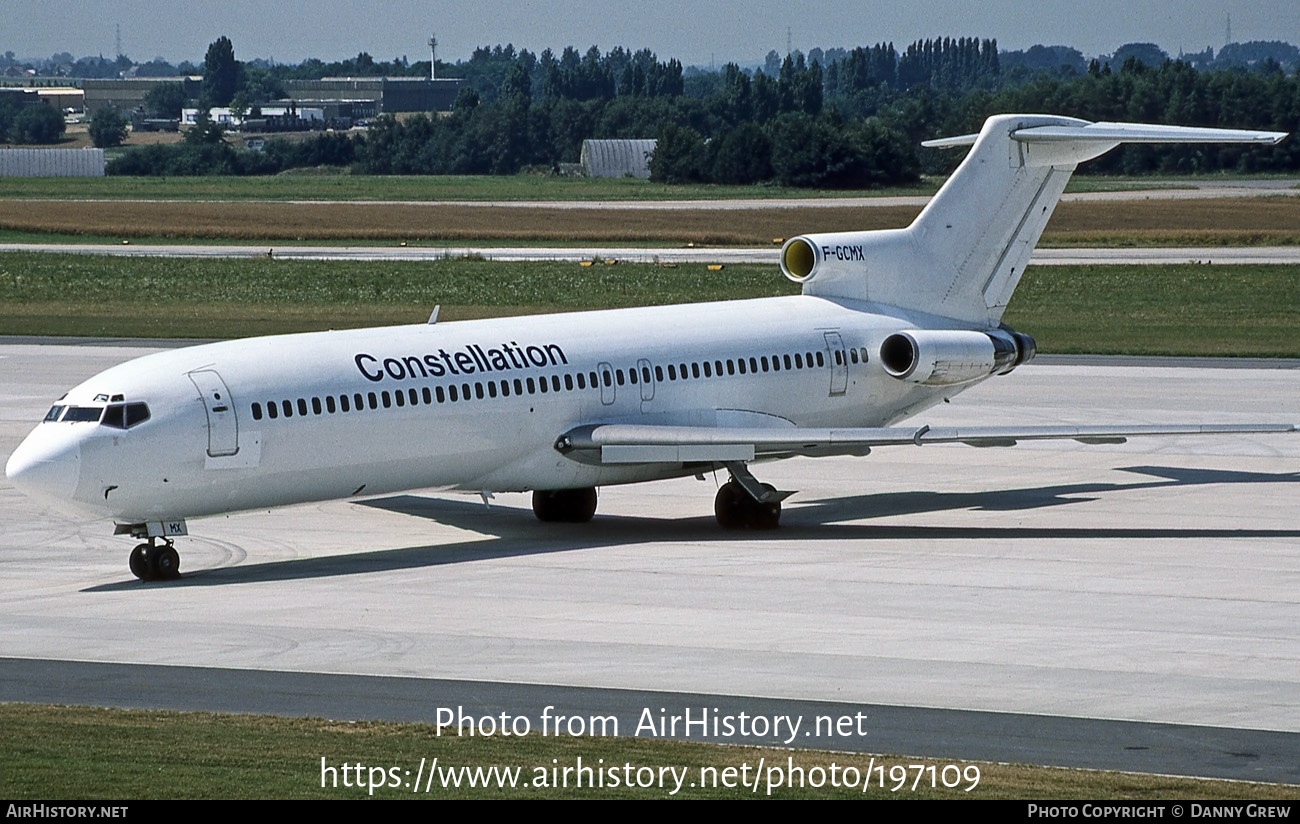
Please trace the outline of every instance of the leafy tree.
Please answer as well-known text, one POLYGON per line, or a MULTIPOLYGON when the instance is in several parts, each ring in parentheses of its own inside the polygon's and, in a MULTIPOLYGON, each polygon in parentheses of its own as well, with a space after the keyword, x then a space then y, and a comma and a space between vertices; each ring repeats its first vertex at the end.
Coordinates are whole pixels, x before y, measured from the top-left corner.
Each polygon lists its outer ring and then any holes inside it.
POLYGON ((147 91, 142 102, 146 112, 149 116, 168 118, 179 118, 188 101, 188 97, 180 83, 169 82, 156 84, 147 91))
POLYGON ((531 98, 531 82, 527 72, 519 63, 515 63, 509 69, 504 80, 501 85, 499 96, 500 100, 526 105, 531 98))
POLYGON ((774 49, 768 52, 765 58, 763 69, 764 73, 770 77, 774 77, 779 73, 782 63, 782 59, 777 51, 774 49))
POLYGON ((127 121, 116 109, 110 106, 106 106, 99 109, 92 118, 88 128, 89 134, 95 147, 100 148, 107 148, 121 145, 127 135, 127 121))
POLYGON ((1129 43, 1119 47, 1111 58, 1111 62, 1117 65, 1122 65, 1131 59, 1150 67, 1157 67, 1170 58, 1168 54, 1153 43, 1129 43))
POLYGON ((200 107, 197 114, 195 125, 185 132, 184 141, 186 145, 196 146, 223 144, 224 131, 219 124, 211 120, 210 113, 206 108, 200 107))
POLYGON ((228 37, 222 36, 209 45, 204 61, 203 82, 203 95, 212 106, 227 106, 236 92, 239 84, 240 67, 234 56, 233 45, 228 37))
POLYGON ((175 76, 179 73, 176 67, 168 63, 160 57, 153 60, 136 66, 135 77, 168 77, 175 76))
POLYGON ((1268 60, 1276 61, 1286 70, 1295 70, 1300 64, 1300 49, 1293 45, 1279 41, 1252 41, 1245 43, 1232 43, 1225 45, 1214 62, 1215 68, 1227 68, 1233 66, 1243 66, 1258 65, 1268 60))
POLYGON ((718 183, 737 184, 752 184, 771 179, 773 174, 771 158, 772 152, 771 142, 758 125, 751 122, 741 124, 721 138, 714 141, 717 147, 712 166, 711 180, 718 183))
POLYGON ((245 95, 249 105, 253 106, 286 97, 283 85, 268 69, 255 65, 241 63, 239 75, 239 91, 245 95))
POLYGON ((453 105, 453 110, 470 110, 478 107, 480 103, 480 97, 477 91, 470 87, 461 87, 458 92, 453 105))
POLYGON ((22 144, 47 144, 57 142, 65 131, 65 122, 62 114, 52 107, 40 104, 23 106, 13 118, 9 131, 12 142, 22 144))
POLYGON ((665 125, 659 133, 655 150, 649 163, 651 179, 658 182, 675 183, 694 182, 706 179, 707 151, 702 137, 695 129, 679 127, 670 123, 665 125))
POLYGON ((232 120, 241 123, 249 114, 251 106, 248 96, 243 90, 236 93, 230 102, 229 107, 232 120))

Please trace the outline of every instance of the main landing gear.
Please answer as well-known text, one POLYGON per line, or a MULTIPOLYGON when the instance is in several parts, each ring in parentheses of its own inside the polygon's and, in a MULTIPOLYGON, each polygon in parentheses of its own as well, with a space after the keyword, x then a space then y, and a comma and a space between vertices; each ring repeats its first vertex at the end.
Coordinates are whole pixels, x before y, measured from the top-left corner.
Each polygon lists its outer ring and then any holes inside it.
POLYGON ((776 490, 772 485, 760 483, 749 471, 745 463, 729 462, 725 464, 731 475, 731 479, 719 488, 715 501, 715 516, 718 523, 723 529, 745 529, 766 530, 775 529, 779 524, 782 501, 794 493, 776 490))
MULTIPOLYGON (((775 489, 772 485, 759 482, 749 471, 744 463, 727 461, 724 465, 730 473, 730 480, 719 488, 715 501, 715 514, 718 524, 725 529, 743 529, 766 530, 774 529, 779 525, 782 501, 794 493, 775 489)), ((597 506, 597 493, 595 488, 554 490, 534 490, 532 499, 533 511, 541 522, 585 523, 593 519, 597 506)))
POLYGON ((180 560, 171 540, 164 538, 161 546, 156 544, 156 538, 150 537, 147 543, 138 544, 131 553, 129 559, 129 566, 132 573, 141 580, 172 580, 180 577, 179 568, 180 560))
POLYGON ((595 488, 583 488, 579 489, 547 490, 534 490, 532 503, 534 512, 539 521, 550 522, 585 523, 593 518, 597 505, 597 494, 595 488))

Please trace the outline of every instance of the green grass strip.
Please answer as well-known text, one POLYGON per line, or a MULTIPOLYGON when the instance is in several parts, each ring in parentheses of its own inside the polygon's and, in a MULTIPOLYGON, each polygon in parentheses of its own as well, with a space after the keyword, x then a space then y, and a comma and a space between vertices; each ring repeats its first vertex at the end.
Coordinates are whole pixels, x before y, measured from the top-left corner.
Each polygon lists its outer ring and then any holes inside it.
MULTIPOLYGON (((711 272, 703 264, 668 267, 632 264, 583 266, 556 262, 513 263, 458 259, 413 262, 291 261, 282 260, 126 258, 42 253, 0 253, 0 334, 219 338, 425 321, 434 305, 442 305, 442 320, 737 299, 793 294, 799 290, 771 267, 738 265, 711 272)), ((1300 357, 1300 298, 1294 267, 1186 265, 1041 267, 1029 269, 1006 315, 1007 322, 1037 339, 1041 352, 1162 355, 1300 357)))

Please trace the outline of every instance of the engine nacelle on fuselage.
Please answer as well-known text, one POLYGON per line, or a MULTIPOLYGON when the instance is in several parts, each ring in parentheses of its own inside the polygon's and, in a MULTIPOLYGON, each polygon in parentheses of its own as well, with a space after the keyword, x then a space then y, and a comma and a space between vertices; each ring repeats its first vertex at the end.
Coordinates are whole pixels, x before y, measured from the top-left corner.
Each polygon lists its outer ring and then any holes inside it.
POLYGON ((880 348, 880 362, 887 373, 900 380, 926 385, 954 385, 974 381, 996 374, 1004 374, 1033 358, 1036 352, 1036 344, 1030 336, 1004 329, 988 331, 960 330, 908 330, 892 334, 883 341, 880 348))
POLYGON ((783 274, 795 283, 805 283, 822 274, 828 269, 836 268, 835 263, 857 264, 854 269, 859 271, 864 268, 868 254, 868 250, 880 233, 872 232, 849 232, 829 234, 805 235, 787 240, 780 251, 780 267, 783 274))

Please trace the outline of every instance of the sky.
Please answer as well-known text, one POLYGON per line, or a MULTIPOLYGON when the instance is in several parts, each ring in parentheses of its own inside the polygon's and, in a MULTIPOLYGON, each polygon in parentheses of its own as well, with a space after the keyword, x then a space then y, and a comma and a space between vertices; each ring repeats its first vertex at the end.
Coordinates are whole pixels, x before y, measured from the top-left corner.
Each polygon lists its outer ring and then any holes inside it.
POLYGON ((850 47, 888 41, 900 47, 921 38, 970 36, 997 39, 1000 49, 1022 49, 1035 44, 1074 46, 1091 58, 1130 42, 1154 42, 1172 55, 1223 46, 1229 14, 1233 41, 1281 40, 1300 45, 1300 2, 1293 0, 884 0, 647 0, 637 3, 583 0, 237 0, 196 3, 150 0, 4 0, 0 15, 0 53, 11 51, 18 57, 48 57, 56 52, 113 57, 119 26, 122 52, 139 62, 155 59, 201 61, 209 43, 224 34, 232 40, 238 60, 264 58, 293 64, 309 57, 338 61, 364 51, 379 59, 427 60, 429 34, 437 34, 439 60, 466 60, 476 46, 510 43, 534 52, 568 46, 650 48, 662 59, 675 57, 687 65, 758 64, 769 50, 786 51, 787 29, 793 49, 850 47))

